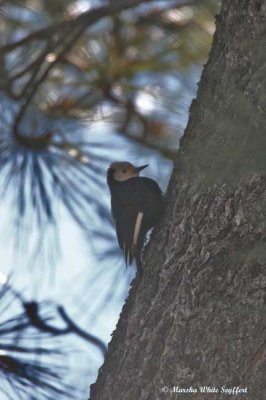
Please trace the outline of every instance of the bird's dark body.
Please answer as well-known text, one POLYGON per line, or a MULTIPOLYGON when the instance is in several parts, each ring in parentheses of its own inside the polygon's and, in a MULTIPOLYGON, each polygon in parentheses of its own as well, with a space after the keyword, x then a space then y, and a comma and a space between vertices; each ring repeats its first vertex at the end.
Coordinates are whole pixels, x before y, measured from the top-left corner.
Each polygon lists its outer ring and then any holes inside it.
POLYGON ((108 172, 107 179, 111 194, 111 204, 112 212, 115 222, 118 242, 120 247, 124 252, 126 263, 131 263, 135 257, 137 265, 140 261, 140 254, 144 241, 146 232, 150 230, 158 221, 162 213, 163 207, 163 198, 161 190, 157 183, 152 179, 145 177, 133 177, 127 180, 120 182, 113 179, 111 172, 108 172), (137 243, 133 246, 137 217, 139 213, 143 213, 142 219, 138 236, 137 243))

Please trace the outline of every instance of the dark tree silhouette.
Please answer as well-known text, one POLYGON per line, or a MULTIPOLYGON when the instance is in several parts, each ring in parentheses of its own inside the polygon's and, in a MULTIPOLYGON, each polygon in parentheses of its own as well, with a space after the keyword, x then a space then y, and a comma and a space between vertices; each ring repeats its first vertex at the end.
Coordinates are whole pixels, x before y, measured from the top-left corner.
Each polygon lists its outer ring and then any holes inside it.
POLYGON ((265 396, 266 312, 265 306, 266 296, 265 250, 266 232, 266 164, 265 160, 266 56, 265 48, 266 0, 224 0, 217 22, 217 28, 210 56, 201 78, 197 99, 192 103, 189 122, 176 161, 166 198, 167 208, 164 216, 145 252, 143 280, 134 283, 118 324, 96 384, 92 388, 91 400, 173 399, 180 395, 173 392, 173 388, 197 388, 199 392, 192 394, 181 394, 181 398, 206 399, 206 393, 201 393, 199 388, 203 386, 216 387, 221 392, 211 394, 212 399, 227 399, 229 394, 222 393, 221 388, 241 387, 247 393, 242 393, 241 398, 263 400, 265 396))

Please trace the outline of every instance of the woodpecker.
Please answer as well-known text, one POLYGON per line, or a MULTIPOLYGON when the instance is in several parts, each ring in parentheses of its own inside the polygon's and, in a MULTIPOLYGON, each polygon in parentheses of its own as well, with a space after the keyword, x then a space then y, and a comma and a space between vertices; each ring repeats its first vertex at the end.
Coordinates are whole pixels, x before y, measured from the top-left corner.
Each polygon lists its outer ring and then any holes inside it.
POLYGON ((146 233, 158 222, 163 210, 163 197, 161 189, 155 181, 149 178, 139 176, 139 172, 148 166, 148 164, 137 167, 128 162, 112 162, 107 171, 107 181, 111 195, 111 208, 116 228, 116 232, 119 245, 124 254, 126 265, 131 263, 135 259, 139 277, 142 273, 142 269, 140 255, 144 242, 146 233))

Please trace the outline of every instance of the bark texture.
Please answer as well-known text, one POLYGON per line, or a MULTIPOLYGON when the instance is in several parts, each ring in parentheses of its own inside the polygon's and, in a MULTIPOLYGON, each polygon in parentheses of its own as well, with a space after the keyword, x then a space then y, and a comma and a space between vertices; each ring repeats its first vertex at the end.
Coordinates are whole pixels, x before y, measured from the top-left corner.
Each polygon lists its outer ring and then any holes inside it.
POLYGON ((155 231, 145 252, 144 273, 141 283, 134 282, 127 301, 123 309, 106 358, 95 385, 91 389, 91 400, 210 399, 215 400, 235 397, 223 393, 200 393, 199 388, 203 386, 232 388, 236 385, 248 391, 236 397, 247 400, 266 400, 266 153, 265 113, 266 107, 266 1, 252 0, 223 0, 221 14, 217 19, 217 28, 209 60, 202 75, 197 98, 192 104, 189 123, 184 135, 166 196, 167 206, 164 217, 155 231), (197 394, 171 392, 174 386, 181 388, 198 388, 197 394))

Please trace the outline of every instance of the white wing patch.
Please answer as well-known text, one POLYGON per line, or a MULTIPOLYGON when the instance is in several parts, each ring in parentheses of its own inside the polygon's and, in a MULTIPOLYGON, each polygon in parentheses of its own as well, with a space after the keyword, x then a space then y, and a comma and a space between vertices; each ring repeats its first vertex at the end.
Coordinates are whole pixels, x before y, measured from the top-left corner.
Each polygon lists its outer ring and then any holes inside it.
POLYGON ((142 212, 138 212, 138 214, 136 220, 134 232, 133 245, 134 246, 136 246, 140 230, 143 217, 143 213, 142 212))

